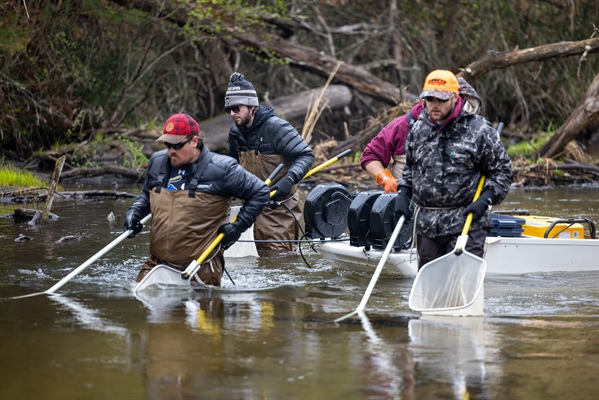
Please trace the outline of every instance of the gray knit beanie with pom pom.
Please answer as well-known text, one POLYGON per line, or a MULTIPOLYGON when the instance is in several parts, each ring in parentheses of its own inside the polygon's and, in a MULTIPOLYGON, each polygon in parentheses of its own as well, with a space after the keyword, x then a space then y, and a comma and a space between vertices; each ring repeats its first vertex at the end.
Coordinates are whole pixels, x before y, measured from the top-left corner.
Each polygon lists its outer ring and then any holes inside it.
POLYGON ((225 97, 225 107, 238 105, 255 106, 259 106, 258 96, 251 82, 247 81, 242 74, 235 72, 231 76, 227 91, 225 97))

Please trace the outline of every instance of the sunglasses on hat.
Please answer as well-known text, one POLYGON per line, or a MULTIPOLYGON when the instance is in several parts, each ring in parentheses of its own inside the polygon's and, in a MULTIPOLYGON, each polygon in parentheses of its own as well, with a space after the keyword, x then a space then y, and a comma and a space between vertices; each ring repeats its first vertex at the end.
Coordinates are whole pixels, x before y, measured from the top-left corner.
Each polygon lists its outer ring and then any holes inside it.
POLYGON ((233 111, 233 113, 239 113, 240 111, 240 106, 228 106, 226 107, 225 108, 225 112, 229 114, 230 114, 231 111, 233 111))
POLYGON ((173 144, 166 142, 164 142, 164 144, 167 149, 171 149, 178 150, 182 148, 186 144, 191 141, 193 137, 189 137, 188 139, 184 141, 179 143, 173 144))

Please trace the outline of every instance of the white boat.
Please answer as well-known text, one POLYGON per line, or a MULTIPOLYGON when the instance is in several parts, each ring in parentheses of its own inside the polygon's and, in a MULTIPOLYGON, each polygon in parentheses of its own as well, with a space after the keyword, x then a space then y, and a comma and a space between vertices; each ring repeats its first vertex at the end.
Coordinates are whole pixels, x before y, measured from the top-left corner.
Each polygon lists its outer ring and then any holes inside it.
MULTIPOLYGON (((494 227, 486 241, 485 260, 487 264, 487 274, 521 274, 539 272, 572 271, 599 271, 599 243, 594 222, 586 218, 559 219, 539 216, 531 216, 524 210, 513 210, 509 212, 492 212, 494 227)), ((357 271, 372 272, 377 266, 393 227, 393 201, 395 194, 387 194, 380 191, 363 192, 353 196, 339 184, 325 184, 315 187, 306 200, 304 214, 308 236, 317 239, 337 239, 332 241, 326 240, 318 245, 320 254, 327 259, 333 261, 333 265, 357 271)), ((417 272, 417 258, 414 248, 390 253, 386 261, 383 273, 414 277, 417 272)), ((406 238, 412 237, 409 228, 406 238)))
MULTIPOLYGON (((540 272, 571 271, 599 271, 599 239, 553 239, 522 236, 520 237, 487 237, 485 258, 487 265, 487 274, 522 274, 540 272)), ((319 245, 319 252, 325 258, 332 261, 334 266, 359 271, 372 272, 378 263, 384 250, 367 249, 363 247, 350 246, 348 240, 328 242, 319 245)), ((392 253, 388 256, 383 273, 413 277, 417 274, 417 259, 415 248, 392 253)))

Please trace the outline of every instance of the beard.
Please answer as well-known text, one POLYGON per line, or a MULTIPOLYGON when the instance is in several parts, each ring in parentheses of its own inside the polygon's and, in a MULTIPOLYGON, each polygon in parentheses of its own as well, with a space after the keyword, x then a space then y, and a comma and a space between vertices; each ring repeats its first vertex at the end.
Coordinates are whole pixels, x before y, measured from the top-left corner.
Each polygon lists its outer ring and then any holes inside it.
POLYGON ((235 119, 234 120, 235 124, 239 127, 245 127, 250 123, 251 119, 251 115, 249 114, 244 117, 240 118, 239 120, 235 119))
POLYGON ((186 164, 180 159, 178 158, 173 159, 172 157, 171 160, 171 165, 176 168, 178 168, 184 165, 186 164))
POLYGON ((442 121, 444 122, 448 119, 451 114, 453 110, 452 109, 445 112, 441 110, 437 109, 438 110, 432 111, 429 110, 429 114, 431 118, 434 122, 439 123, 442 121))

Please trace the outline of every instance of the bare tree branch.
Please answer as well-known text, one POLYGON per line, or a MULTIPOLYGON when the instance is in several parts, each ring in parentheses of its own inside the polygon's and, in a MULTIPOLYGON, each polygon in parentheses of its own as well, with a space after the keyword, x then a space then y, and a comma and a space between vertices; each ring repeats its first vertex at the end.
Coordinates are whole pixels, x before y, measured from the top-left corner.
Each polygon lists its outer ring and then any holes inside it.
POLYGON ((522 64, 534 61, 541 61, 555 58, 594 53, 599 51, 599 37, 595 37, 590 39, 574 42, 563 42, 553 43, 525 49, 502 53, 496 52, 491 52, 486 56, 464 67, 458 75, 469 81, 474 79, 491 71, 507 68, 515 65, 522 64))

